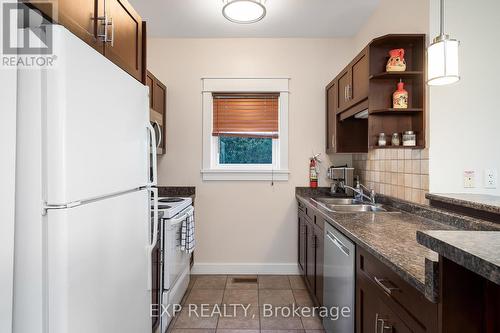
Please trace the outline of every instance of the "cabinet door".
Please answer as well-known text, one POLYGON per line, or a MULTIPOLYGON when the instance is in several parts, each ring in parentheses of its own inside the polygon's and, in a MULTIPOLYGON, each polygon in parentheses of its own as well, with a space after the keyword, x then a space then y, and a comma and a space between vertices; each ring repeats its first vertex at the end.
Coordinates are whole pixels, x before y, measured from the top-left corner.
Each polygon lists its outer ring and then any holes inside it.
POLYGON ((352 80, 351 72, 350 67, 346 69, 340 75, 338 79, 338 109, 341 111, 345 110, 350 104, 349 101, 349 89, 351 88, 352 80))
POLYGON ((153 84, 153 109, 161 115, 160 127, 161 135, 161 139, 159 147, 158 146, 160 154, 166 154, 166 97, 167 91, 166 86, 156 79, 153 84))
POLYGON ((349 95, 350 103, 353 104, 357 103, 368 97, 369 83, 369 64, 368 59, 367 48, 356 57, 352 66, 352 88, 348 90, 349 95))
POLYGON ((154 88, 154 76, 148 71, 147 70, 145 86, 148 86, 149 90, 149 105, 151 111, 153 108, 154 91, 153 86, 154 88))
POLYGON ((307 243, 307 227, 305 223, 303 213, 299 212, 298 219, 298 261, 299 267, 303 275, 305 275, 306 271, 306 261, 307 247, 306 249, 307 243))
POLYGON ((413 332, 405 324, 385 303, 380 297, 374 285, 364 277, 358 275, 357 279, 356 296, 356 329, 357 333, 406 333, 413 332))
POLYGON ((96 19, 97 7, 97 0, 81 0, 77 1, 67 0, 50 0, 41 2, 33 1, 25 1, 41 11, 43 13, 54 21, 62 25, 78 37, 101 53, 103 52, 103 44, 97 37, 97 23, 96 19), (53 6, 48 6, 49 2, 53 6))
POLYGON ((307 242, 306 265, 306 281, 310 288, 310 290, 313 294, 315 291, 315 287, 316 263, 315 265, 316 259, 316 236, 314 232, 314 226, 309 222, 307 222, 307 242))
MULTIPOLYGON (((114 41, 105 43, 104 52, 105 56, 137 79, 142 82, 142 77, 143 71, 142 64, 142 21, 140 17, 126 0, 105 0, 106 12, 106 16, 112 20, 112 25, 107 27, 107 34, 114 41)), ((104 5, 102 1, 99 2, 99 13, 104 16, 104 5)))
POLYGON ((379 298, 378 305, 376 314, 377 328, 380 330, 376 333, 408 333, 412 332, 394 312, 379 298))
POLYGON ((332 153, 336 152, 336 114, 337 92, 337 86, 336 82, 329 85, 326 92, 326 153, 332 153))
POLYGON ((324 235, 323 230, 316 226, 315 229, 316 251, 316 256, 315 267, 316 271, 315 278, 315 294, 317 299, 321 307, 323 304, 323 286, 324 276, 323 272, 324 272, 323 268, 324 260, 324 235))
POLYGON ((367 280, 362 277, 358 276, 356 286, 356 309, 355 313, 356 317, 356 333, 379 333, 378 327, 376 322, 378 318, 376 316, 378 309, 378 301, 377 296, 373 289, 367 281, 367 280))

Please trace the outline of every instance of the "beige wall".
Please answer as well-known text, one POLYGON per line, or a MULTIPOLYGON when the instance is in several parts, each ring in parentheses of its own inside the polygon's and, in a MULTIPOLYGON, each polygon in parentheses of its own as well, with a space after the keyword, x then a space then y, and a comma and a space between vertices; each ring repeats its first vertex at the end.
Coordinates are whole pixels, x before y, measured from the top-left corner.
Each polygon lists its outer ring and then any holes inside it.
MULTIPOLYGON (((247 266, 250 272, 290 272, 296 270, 297 239, 295 187, 308 185, 308 159, 314 152, 324 152, 325 132, 324 87, 349 60, 352 53, 351 40, 331 39, 149 39, 148 68, 168 86, 167 117, 167 155, 159 160, 159 181, 161 185, 195 185, 197 192, 196 202, 197 236, 196 262, 199 269, 210 270, 241 271, 243 266, 237 264, 255 264, 247 266), (202 149, 201 77, 290 77, 289 138, 289 163, 291 172, 289 181, 275 183, 256 181, 202 181, 200 176, 202 149)), ((336 164, 351 162, 351 155, 331 157, 336 164)), ((325 160, 322 166, 323 177, 330 161, 325 160)), ((321 176, 319 185, 328 186, 328 182, 321 176)))
POLYGON ((396 1, 386 0, 381 0, 379 5, 375 11, 370 17, 353 39, 353 52, 358 53, 368 43, 374 38, 387 34, 394 33, 428 33, 429 13, 429 1, 440 1, 438 0, 400 0, 396 1))
MULTIPOLYGON (((500 177, 500 142, 499 135, 500 113, 497 106, 498 82, 500 75, 500 64, 497 56, 500 52, 500 42, 498 44, 500 1, 496 0, 471 1, 465 0, 446 1, 446 32, 453 38, 460 40, 459 59, 459 68, 461 79, 458 83, 447 86, 430 88, 431 115, 430 120, 431 130, 430 163, 430 191, 440 193, 472 193, 500 195, 500 185, 495 189, 485 189, 484 184, 484 169, 496 169, 500 177), (463 174, 464 170, 473 170, 476 174, 476 188, 463 188, 463 174)), ((439 30, 439 8, 436 0, 431 8, 431 26, 432 36, 437 35, 439 30)))

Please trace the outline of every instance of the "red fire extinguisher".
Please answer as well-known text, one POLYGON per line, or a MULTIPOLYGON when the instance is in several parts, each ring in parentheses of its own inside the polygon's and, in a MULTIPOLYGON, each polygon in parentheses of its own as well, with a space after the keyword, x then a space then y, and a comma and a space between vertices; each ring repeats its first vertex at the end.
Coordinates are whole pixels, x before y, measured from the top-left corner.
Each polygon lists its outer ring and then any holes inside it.
POLYGON ((317 188, 318 186, 318 173, 319 175, 318 165, 321 161, 319 159, 320 153, 319 153, 310 158, 309 172, 310 174, 310 187, 313 188, 317 188))

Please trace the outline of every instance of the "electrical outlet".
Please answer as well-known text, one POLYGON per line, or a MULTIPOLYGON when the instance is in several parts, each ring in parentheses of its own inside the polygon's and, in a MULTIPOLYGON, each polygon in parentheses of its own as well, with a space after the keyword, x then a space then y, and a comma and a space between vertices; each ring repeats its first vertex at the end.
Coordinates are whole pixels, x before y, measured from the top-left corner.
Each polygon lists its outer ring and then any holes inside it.
POLYGON ((475 171, 471 170, 467 170, 465 171, 464 172, 464 188, 474 188, 475 186, 475 171))
POLYGON ((486 169, 485 172, 484 176, 485 178, 484 182, 484 187, 487 188, 493 189, 497 188, 497 178, 498 178, 496 169, 486 169))

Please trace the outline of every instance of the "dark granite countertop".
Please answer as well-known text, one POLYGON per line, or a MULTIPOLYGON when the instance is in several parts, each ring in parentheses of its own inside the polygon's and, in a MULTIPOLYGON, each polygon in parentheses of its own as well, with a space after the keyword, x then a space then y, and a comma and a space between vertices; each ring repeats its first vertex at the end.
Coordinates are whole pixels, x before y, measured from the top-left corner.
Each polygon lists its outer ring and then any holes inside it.
POLYGON ((404 212, 372 213, 332 213, 309 199, 325 194, 318 191, 311 193, 298 190, 296 194, 297 199, 310 207, 317 209, 331 224, 358 245, 373 255, 388 266, 407 282, 422 293, 432 302, 437 302, 437 266, 438 254, 417 243, 416 237, 417 231, 432 230, 452 230, 457 229, 452 226, 404 212))
POLYGON ((161 197, 191 197, 194 203, 196 188, 191 186, 158 186, 158 195, 161 197))
POLYGON ((438 253, 444 257, 474 272, 495 283, 500 285, 500 232, 496 231, 417 231, 417 239, 419 243, 438 253))
POLYGON ((487 195, 479 194, 453 194, 449 193, 443 194, 430 193, 426 195, 427 199, 441 202, 457 206, 460 206, 473 209, 487 212, 496 214, 500 214, 500 196, 487 195))

